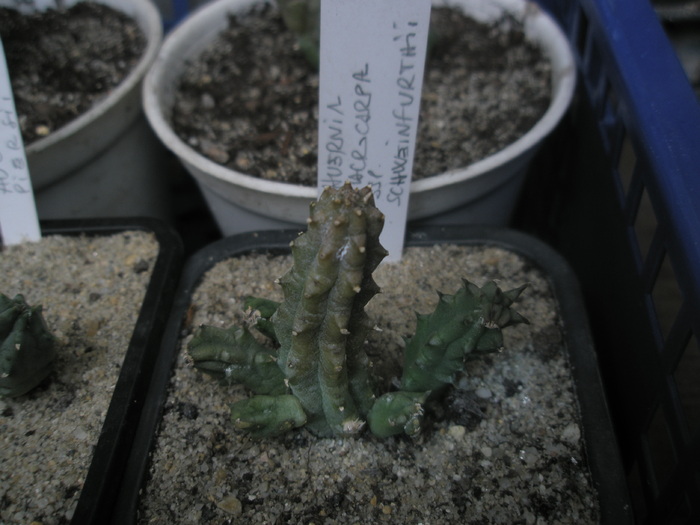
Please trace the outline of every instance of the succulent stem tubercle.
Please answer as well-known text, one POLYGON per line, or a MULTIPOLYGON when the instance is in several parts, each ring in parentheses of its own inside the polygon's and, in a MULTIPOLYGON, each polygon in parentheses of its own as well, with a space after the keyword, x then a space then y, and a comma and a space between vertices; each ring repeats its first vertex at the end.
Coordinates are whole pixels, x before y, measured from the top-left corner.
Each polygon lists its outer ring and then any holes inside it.
POLYGON ((25 394, 38 385, 52 371, 56 355, 54 336, 49 332, 42 315, 42 306, 29 306, 22 295, 18 294, 12 299, 0 293, 0 396, 15 397, 25 394))

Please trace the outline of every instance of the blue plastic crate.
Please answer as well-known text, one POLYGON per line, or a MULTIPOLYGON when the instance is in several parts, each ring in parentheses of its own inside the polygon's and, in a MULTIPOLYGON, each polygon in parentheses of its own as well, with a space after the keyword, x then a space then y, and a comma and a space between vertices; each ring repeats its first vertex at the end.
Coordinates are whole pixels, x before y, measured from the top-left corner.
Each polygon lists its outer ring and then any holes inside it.
MULTIPOLYGON (((163 19, 164 30, 167 31, 171 29, 187 16, 191 9, 194 7, 189 0, 153 0, 160 11, 163 19)), ((202 0, 196 3, 203 3, 202 0)))
POLYGON ((577 99, 570 116, 554 138, 558 159, 548 159, 547 167, 557 166, 556 175, 549 173, 535 177, 525 197, 536 201, 547 218, 539 231, 571 261, 583 285, 604 378, 626 470, 637 523, 700 523, 700 276, 700 106, 678 59, 648 0, 538 0, 562 23, 576 55, 581 79, 577 99))

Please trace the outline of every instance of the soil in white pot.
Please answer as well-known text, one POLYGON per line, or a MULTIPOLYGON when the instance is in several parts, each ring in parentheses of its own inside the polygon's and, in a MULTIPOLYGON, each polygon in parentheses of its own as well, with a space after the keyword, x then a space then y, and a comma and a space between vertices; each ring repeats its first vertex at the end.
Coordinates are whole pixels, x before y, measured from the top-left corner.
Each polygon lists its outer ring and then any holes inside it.
MULTIPOLYGON (((275 9, 268 4, 230 18, 229 26, 200 56, 189 63, 181 80, 170 119, 174 130, 183 141, 213 161, 240 172, 272 180, 316 186, 318 75, 298 51, 294 35, 285 27, 275 9)), ((432 19, 443 37, 427 63, 413 176, 417 179, 464 167, 501 149, 527 132, 544 114, 550 101, 551 87, 550 83, 551 67, 539 48, 525 40, 522 25, 509 16, 493 26, 477 23, 454 8, 433 8, 432 19)))
POLYGON ((141 58, 146 47, 146 38, 136 21, 121 12, 103 4, 90 2, 79 2, 69 8, 48 10, 29 14, 22 14, 12 8, 0 7, 0 33, 5 51, 19 121, 25 146, 49 134, 82 114, 106 96, 126 77, 141 58))
MULTIPOLYGON (((152 459, 148 482, 142 493, 139 524, 209 523, 282 524, 392 524, 541 523, 582 524, 599 522, 599 508, 583 450, 581 424, 556 301, 546 278, 529 262, 512 253, 493 247, 408 248, 400 265, 383 264, 374 274, 383 291, 371 300, 366 311, 381 330, 370 333, 368 351, 377 380, 376 392, 385 392, 399 372, 404 338, 414 332, 416 311, 429 314, 438 300, 437 290, 454 294, 464 277, 480 285, 495 278, 504 290, 530 283, 514 307, 531 322, 504 330, 504 351, 469 364, 468 371, 442 406, 432 406, 422 435, 414 441, 407 438, 376 439, 367 433, 356 439, 318 439, 303 428, 280 438, 255 441, 231 428, 227 405, 249 395, 241 387, 225 387, 191 367, 182 351, 178 357, 152 459)), ((207 273, 196 290, 183 331, 183 346, 196 326, 203 324, 225 327, 246 322, 241 300, 250 294, 281 301, 281 291, 272 281, 291 266, 289 257, 260 254, 222 261, 207 273)))
POLYGON ((39 242, 4 248, 0 255, 0 291, 9 297, 21 292, 30 305, 43 304, 43 314, 49 329, 58 339, 56 368, 37 388, 18 398, 0 398, 0 523, 56 525, 68 523, 78 502, 126 351, 135 326, 158 253, 158 243, 152 233, 133 231, 114 235, 93 237, 47 236, 39 242))

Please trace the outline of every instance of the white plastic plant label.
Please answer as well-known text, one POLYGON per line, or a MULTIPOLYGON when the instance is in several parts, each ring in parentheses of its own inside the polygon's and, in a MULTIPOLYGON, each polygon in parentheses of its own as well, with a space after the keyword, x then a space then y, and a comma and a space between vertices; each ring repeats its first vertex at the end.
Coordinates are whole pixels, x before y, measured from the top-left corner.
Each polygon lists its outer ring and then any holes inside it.
POLYGON ((38 241, 41 237, 40 229, 28 167, 16 111, 3 47, 0 41, 0 238, 1 244, 10 245, 28 241, 38 241))
POLYGON ((321 0, 318 187, 320 192, 327 186, 338 187, 348 180, 356 187, 371 185, 377 206, 387 216, 381 242, 389 252, 388 261, 400 261, 405 232, 428 33, 431 0, 321 0))

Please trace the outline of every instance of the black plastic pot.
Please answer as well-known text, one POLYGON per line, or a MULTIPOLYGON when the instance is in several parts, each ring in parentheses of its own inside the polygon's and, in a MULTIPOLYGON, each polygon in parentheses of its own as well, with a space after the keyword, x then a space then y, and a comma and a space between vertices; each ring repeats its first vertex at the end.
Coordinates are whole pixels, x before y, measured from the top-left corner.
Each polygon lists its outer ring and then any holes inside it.
MULTIPOLYGON (((615 524, 632 523, 625 480, 602 386, 586 314, 576 278, 566 261, 549 247, 533 237, 511 230, 495 227, 446 226, 421 228, 408 233, 407 246, 429 246, 437 244, 486 245, 501 247, 525 257, 548 276, 559 305, 582 419, 583 434, 590 471, 599 495, 602 523, 615 524)), ((194 255, 186 264, 163 341, 163 345, 158 361, 124 477, 124 481, 112 522, 119 525, 135 523, 141 489, 145 485, 151 451, 157 438, 157 430, 168 391, 170 377, 177 356, 181 327, 190 305, 191 297, 203 274, 217 263, 225 259, 252 252, 289 253, 289 242, 297 236, 298 231, 272 231, 237 235, 215 242, 194 255)))
POLYGON ((76 235, 99 236, 137 230, 151 232, 155 235, 159 246, 159 252, 137 321, 120 372, 72 521, 75 524, 103 524, 109 521, 135 432, 155 363, 160 344, 182 267, 183 251, 181 239, 172 229, 156 219, 91 219, 42 221, 42 235, 76 235))

